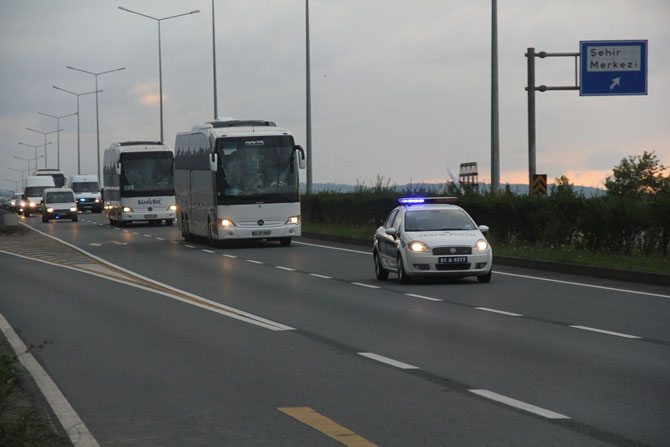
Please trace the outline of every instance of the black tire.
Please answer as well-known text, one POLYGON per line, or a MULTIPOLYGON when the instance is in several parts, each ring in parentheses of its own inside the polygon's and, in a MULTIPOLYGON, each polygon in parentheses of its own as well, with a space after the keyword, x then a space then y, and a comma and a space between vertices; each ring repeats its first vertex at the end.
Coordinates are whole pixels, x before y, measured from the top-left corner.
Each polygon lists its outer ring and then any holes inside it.
POLYGON ((490 271, 486 274, 477 276, 477 280, 481 283, 486 283, 490 282, 492 276, 492 272, 490 271))
POLYGON ((286 247, 290 246, 292 241, 291 237, 283 237, 285 238, 280 238, 280 244, 282 247, 286 247))
POLYGON ((166 219, 165 221, 165 225, 168 226, 172 226, 174 222, 174 220, 172 219, 166 219))
POLYGON ((376 250, 373 254, 374 263, 375 267, 375 275, 378 280, 384 281, 388 279, 389 273, 388 271, 383 268, 380 258, 376 250))
POLYGON ((73 216, 71 220, 73 221, 71 222, 78 222, 78 216, 74 215, 76 216, 73 216))
POLYGON ((49 219, 48 217, 43 215, 42 218, 42 222, 45 223, 49 223, 49 219))
POLYGON ((213 248, 216 248, 217 242, 218 241, 214 239, 213 234, 213 230, 210 222, 208 220, 208 238, 207 236, 209 246, 213 248))
POLYGON ((405 270, 401 255, 399 254, 397 259, 398 265, 398 282, 401 284, 408 284, 411 282, 411 278, 407 275, 405 270))

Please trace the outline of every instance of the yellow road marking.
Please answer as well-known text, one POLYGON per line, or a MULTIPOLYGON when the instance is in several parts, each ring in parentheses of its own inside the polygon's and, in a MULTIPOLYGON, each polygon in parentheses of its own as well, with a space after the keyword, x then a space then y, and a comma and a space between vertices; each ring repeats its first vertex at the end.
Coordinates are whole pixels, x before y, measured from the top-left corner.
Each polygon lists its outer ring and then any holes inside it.
POLYGON ((332 420, 320 414, 314 410, 308 407, 279 407, 278 410, 311 427, 318 431, 347 446, 354 447, 377 447, 376 445, 356 434, 332 420))

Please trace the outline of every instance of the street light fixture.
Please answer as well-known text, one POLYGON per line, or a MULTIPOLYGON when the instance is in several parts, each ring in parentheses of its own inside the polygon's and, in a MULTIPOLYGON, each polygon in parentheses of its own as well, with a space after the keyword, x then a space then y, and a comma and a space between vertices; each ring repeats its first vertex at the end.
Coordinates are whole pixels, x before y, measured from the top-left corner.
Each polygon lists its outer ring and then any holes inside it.
POLYGON ((4 181, 13 182, 15 186, 14 187, 14 191, 17 192, 18 188, 18 184, 21 182, 18 180, 11 179, 5 178, 3 178, 4 181))
POLYGON ((99 120, 98 91, 98 76, 100 75, 118 71, 125 70, 125 67, 105 71, 96 73, 73 67, 69 66, 65 68, 93 75, 95 76, 96 105, 96 123, 97 145, 97 168, 98 178, 100 182, 101 177, 100 166, 100 143, 99 120))
MULTIPOLYGON (((34 148, 35 152, 35 157, 32 159, 35 160, 35 168, 37 171, 37 159, 40 158, 44 158, 44 156, 39 156, 38 158, 37 152, 37 148, 40 147, 45 147, 45 154, 46 152, 46 147, 44 144, 38 145, 33 145, 21 142, 18 142, 18 144, 34 148)), ((52 143, 53 142, 48 142, 47 145, 52 143)))
POLYGON ((52 131, 48 132, 44 132, 30 128, 25 128, 28 130, 33 132, 42 134, 44 137, 45 156, 44 154, 45 162, 45 168, 47 168, 47 159, 48 161, 47 153, 47 149, 46 147, 47 143, 46 138, 47 140, 47 135, 58 132, 59 132, 63 129, 59 129, 52 131))
POLYGON ((164 142, 163 110, 162 67, 161 44, 161 29, 160 25, 161 21, 193 14, 201 12, 199 10, 195 10, 185 13, 161 18, 157 18, 128 9, 124 7, 117 7, 121 10, 148 18, 156 21, 158 25, 158 39, 159 61, 159 87, 160 109, 160 141, 164 142))
POLYGON ((24 172, 26 172, 25 170, 21 170, 12 168, 8 168, 9 170, 19 172, 21 173, 21 183, 23 189, 24 187, 24 172))
MULTIPOLYGON (((46 113, 40 112, 37 113, 48 117, 55 118, 57 121, 57 129, 61 129, 60 128, 60 119, 76 115, 79 113, 75 112, 67 115, 59 116, 54 116, 46 113)), ((60 130, 59 130, 57 134, 57 167, 59 171, 60 169, 60 130)))
POLYGON ((58 87, 54 85, 53 88, 77 96, 77 113, 76 111, 77 117, 77 171, 78 175, 81 174, 80 163, 80 123, 79 102, 79 97, 90 94, 101 92, 103 90, 97 91, 99 90, 89 92, 81 93, 77 93, 58 87))

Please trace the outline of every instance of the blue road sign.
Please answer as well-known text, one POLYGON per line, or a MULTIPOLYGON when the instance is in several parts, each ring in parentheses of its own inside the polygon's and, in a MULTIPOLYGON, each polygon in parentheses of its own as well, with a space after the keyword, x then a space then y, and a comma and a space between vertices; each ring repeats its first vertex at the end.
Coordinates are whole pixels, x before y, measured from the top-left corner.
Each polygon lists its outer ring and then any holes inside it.
POLYGON ((581 78, 580 96, 627 95, 647 95, 647 40, 634 40, 630 41, 580 41, 581 78))

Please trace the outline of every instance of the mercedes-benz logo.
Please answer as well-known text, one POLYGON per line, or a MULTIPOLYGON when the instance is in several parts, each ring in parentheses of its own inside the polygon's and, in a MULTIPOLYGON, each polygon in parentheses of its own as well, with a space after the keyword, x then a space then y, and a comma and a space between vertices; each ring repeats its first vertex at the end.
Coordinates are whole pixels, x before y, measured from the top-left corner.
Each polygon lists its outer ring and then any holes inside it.
POLYGON ((152 207, 148 207, 148 211, 152 211, 154 209, 152 207))
POLYGON ((257 223, 259 226, 263 226, 264 224, 264 220, 261 219, 257 221, 257 223))

